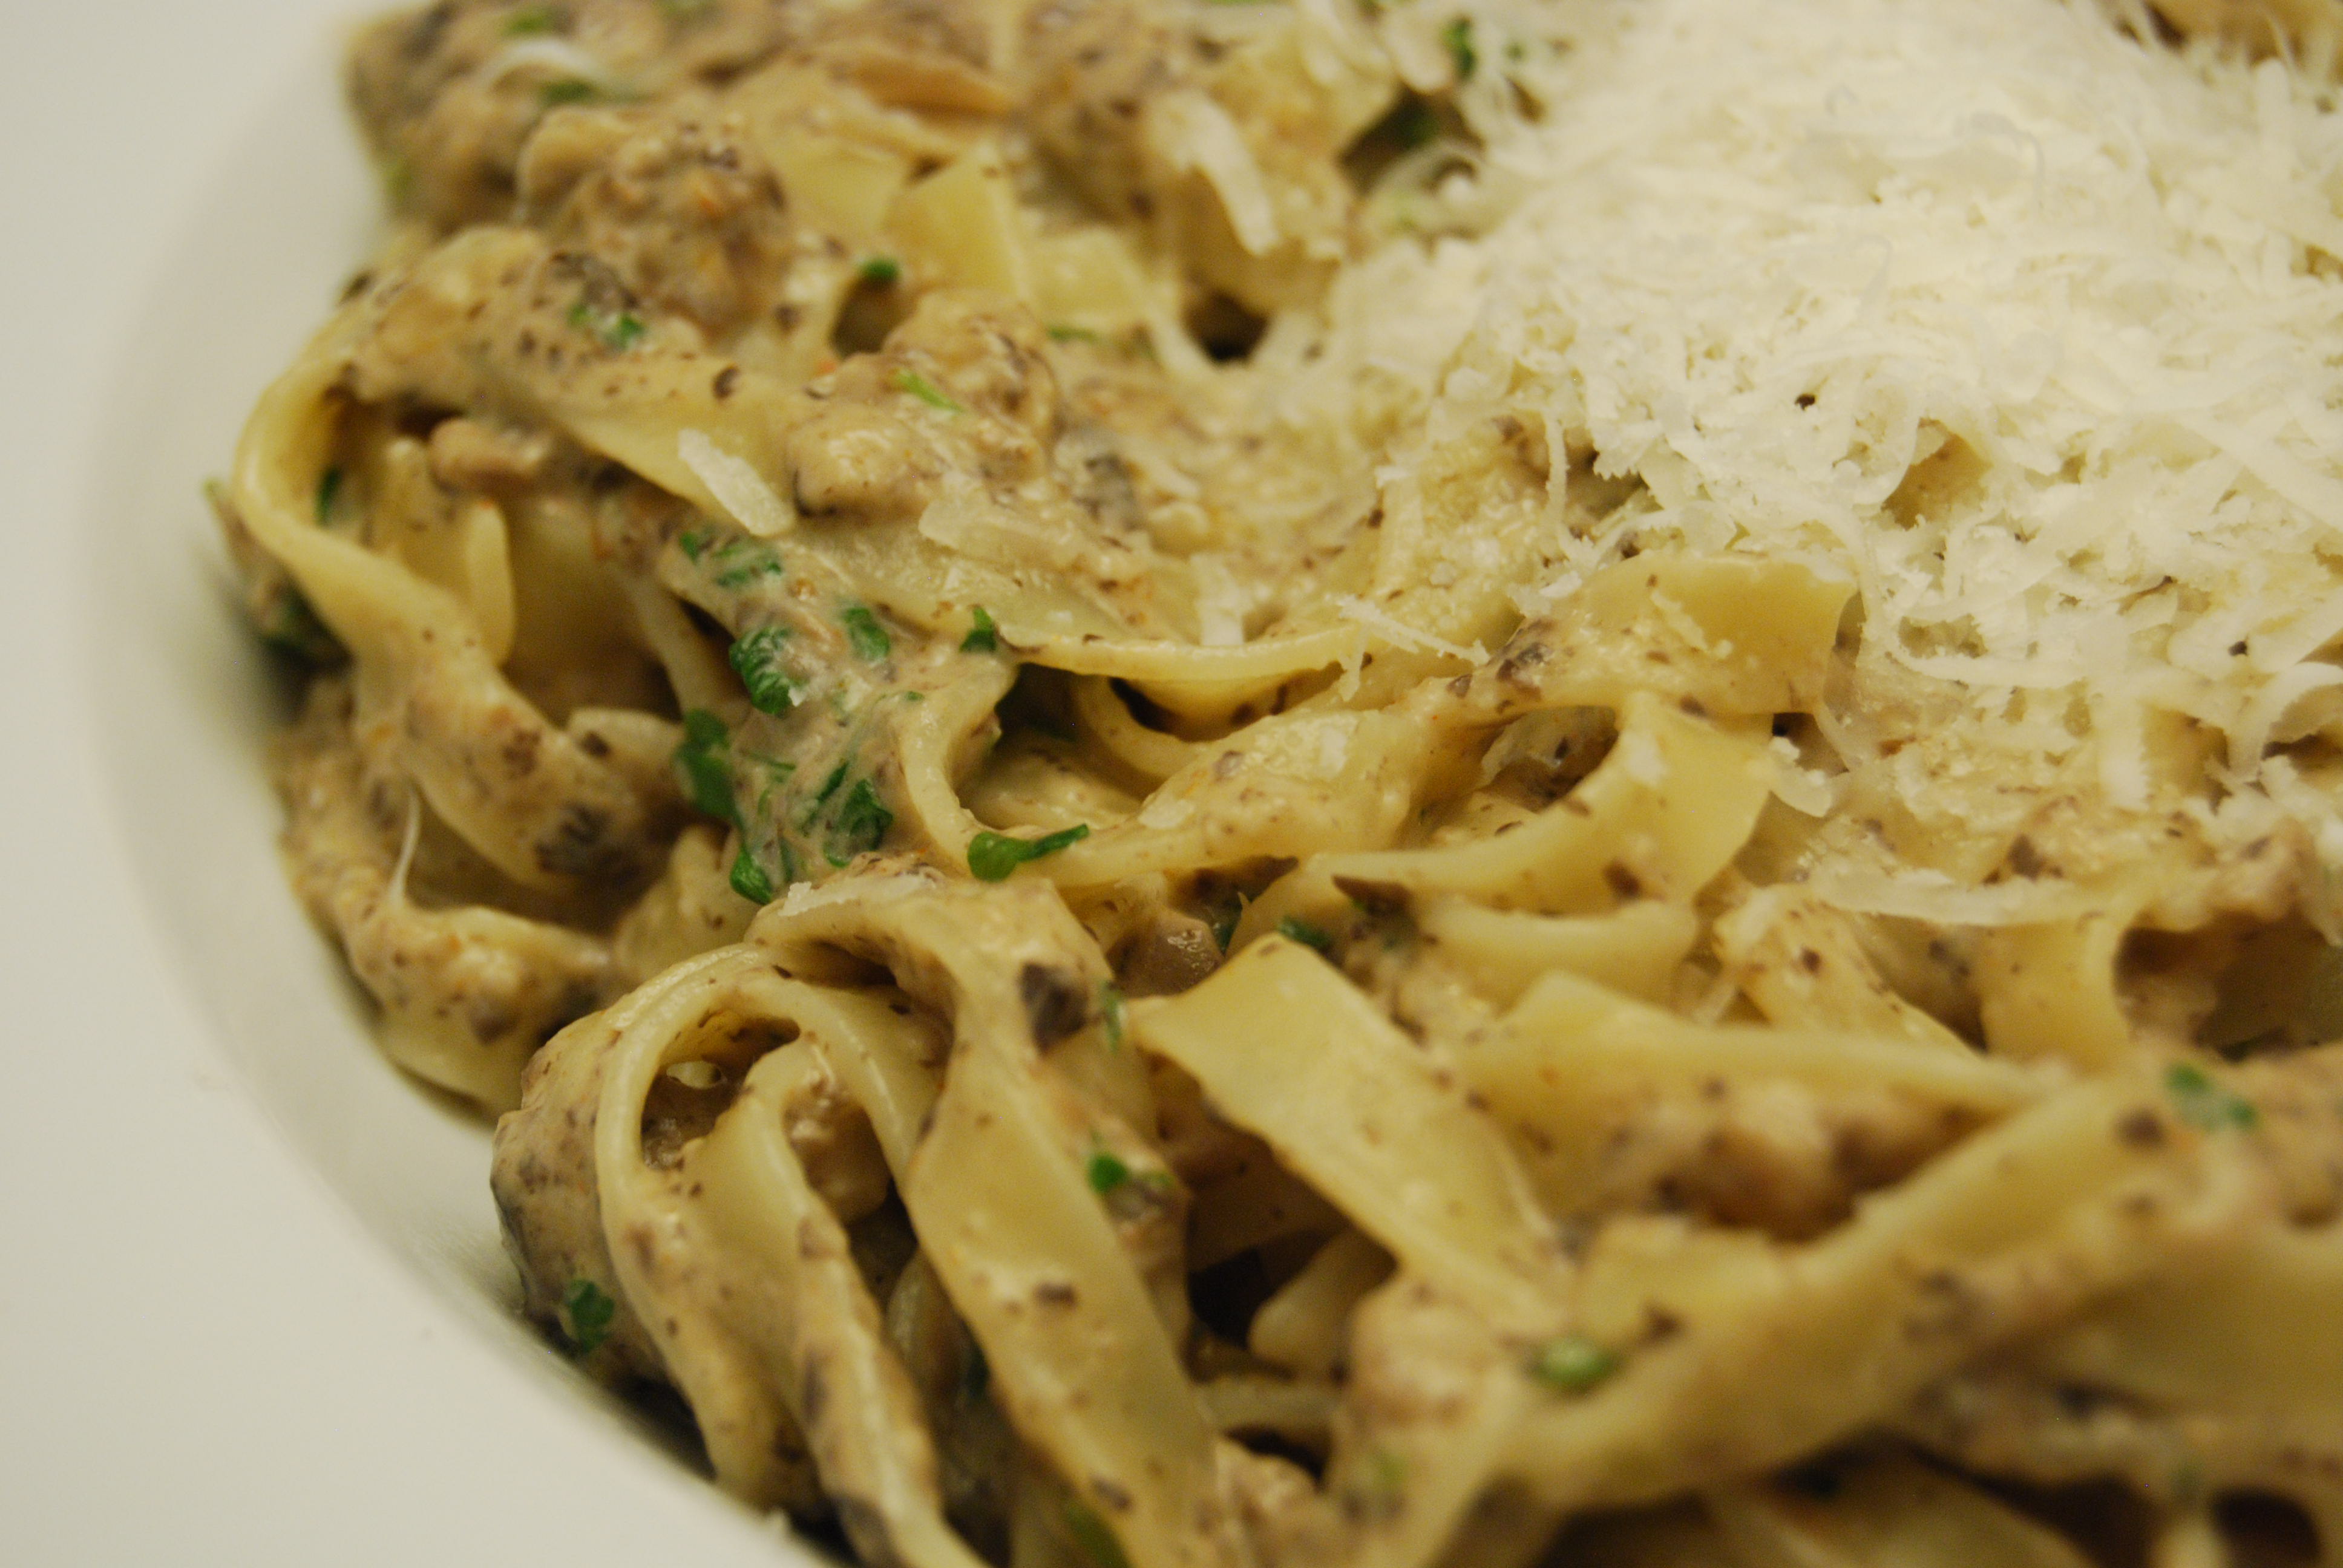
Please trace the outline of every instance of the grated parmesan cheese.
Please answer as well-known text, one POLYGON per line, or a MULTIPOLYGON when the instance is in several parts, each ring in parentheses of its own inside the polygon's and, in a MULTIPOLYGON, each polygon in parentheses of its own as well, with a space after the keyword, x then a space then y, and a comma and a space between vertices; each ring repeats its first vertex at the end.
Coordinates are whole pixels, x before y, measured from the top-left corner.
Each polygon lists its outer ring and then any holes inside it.
POLYGON ((722 450, 704 431, 685 428, 678 437, 678 457, 736 522, 751 533, 769 538, 787 531, 793 520, 792 510, 749 462, 722 450))
POLYGON ((1769 753, 1775 771, 1772 793, 1793 809, 1813 819, 1825 816, 1836 803, 1836 794, 1827 775, 1804 767, 1796 745, 1786 738, 1777 736, 1769 740, 1769 753))
POLYGON ((1196 584, 1197 641, 1206 647, 1235 647, 1245 643, 1245 620, 1254 597, 1239 581, 1224 554, 1200 551, 1188 558, 1196 584))
POLYGON ((1488 651, 1477 642, 1469 646, 1459 645, 1403 623, 1354 596, 1340 596, 1334 600, 1342 616, 1396 646, 1429 652, 1477 664, 1488 658, 1488 651))
POLYGON ((1657 742, 1648 732, 1632 729, 1621 736, 1613 754, 1629 778, 1648 789, 1658 789, 1666 784, 1670 770, 1667 761, 1657 742))
MULTIPOLYGON (((1348 407, 1354 427, 1392 427, 1395 405, 1434 428, 1501 407, 1543 422, 1550 449, 1590 452, 1595 476, 1641 481, 1634 500, 1575 530, 1549 581, 1515 593, 1524 612, 1549 606, 1626 548, 1795 556, 1851 575, 1862 606, 1861 677, 1887 684, 1921 678, 1965 701, 1981 749, 2056 757, 2078 745, 2109 803, 2147 805, 2157 737, 2200 726, 2226 743, 2222 789, 2265 794, 2275 748, 2314 736, 2343 743, 2343 118, 2282 65, 2138 44, 2086 3, 1616 0, 1571 14, 1569 46, 1540 84, 1544 119, 1493 136, 1483 161, 1526 182, 1512 212, 1480 235, 1390 248, 1337 283, 1319 382, 1289 402, 1348 407)), ((2343 869, 2343 781, 2289 770, 2286 808, 2343 869)), ((1944 915, 1943 890, 1906 879, 1863 901, 1944 915)), ((1401 646, 1463 653, 1347 600, 1343 613, 1401 646)), ((1853 764, 1865 734, 1825 723, 1853 764)), ((2020 897, 1998 893, 1972 915, 2002 920, 2020 897)))
POLYGON ((802 881, 791 883, 779 909, 784 917, 792 917, 836 904, 848 903, 878 905, 893 902, 934 889, 940 881, 933 872, 924 869, 858 879, 843 879, 820 883, 802 881))

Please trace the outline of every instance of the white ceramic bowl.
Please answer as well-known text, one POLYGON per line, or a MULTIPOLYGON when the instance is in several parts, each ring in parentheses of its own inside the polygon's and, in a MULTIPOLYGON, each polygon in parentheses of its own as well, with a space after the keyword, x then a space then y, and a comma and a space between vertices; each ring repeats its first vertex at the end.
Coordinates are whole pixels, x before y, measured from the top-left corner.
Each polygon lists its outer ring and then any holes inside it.
POLYGON ((0 1560, 15 1564, 546 1563, 567 1568, 813 1562, 694 1475, 669 1436, 588 1382, 511 1311, 517 1287, 495 1238, 485 1124, 399 1076, 373 1047, 358 992, 284 886, 261 749, 288 695, 238 620, 198 486, 224 468, 245 410, 327 309, 366 247, 375 196, 337 96, 337 7, 310 0, 222 0, 204 6, 45 7, 15 18, 0 82, 0 206, 12 224, 0 270, 15 325, 0 355, 0 467, 14 503, 0 517, 1 870, 0 984, 9 1030, 0 1063, 0 1560))

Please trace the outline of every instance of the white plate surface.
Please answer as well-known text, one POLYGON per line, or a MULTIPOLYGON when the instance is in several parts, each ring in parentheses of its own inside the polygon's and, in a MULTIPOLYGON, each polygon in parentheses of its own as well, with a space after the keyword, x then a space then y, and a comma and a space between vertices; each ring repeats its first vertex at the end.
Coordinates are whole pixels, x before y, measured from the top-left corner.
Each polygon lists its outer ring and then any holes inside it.
POLYGON ((0 1560, 13 1564, 548 1563, 567 1568, 809 1562, 699 1480, 510 1315, 511 1275, 496 1247, 482 1128, 406 1082, 372 1050, 353 991, 283 887, 257 747, 284 699, 235 622, 197 486, 222 467, 246 407, 327 307, 368 232, 371 196, 332 84, 342 8, 318 0, 217 0, 203 5, 20 8, 0 56, 0 1560))

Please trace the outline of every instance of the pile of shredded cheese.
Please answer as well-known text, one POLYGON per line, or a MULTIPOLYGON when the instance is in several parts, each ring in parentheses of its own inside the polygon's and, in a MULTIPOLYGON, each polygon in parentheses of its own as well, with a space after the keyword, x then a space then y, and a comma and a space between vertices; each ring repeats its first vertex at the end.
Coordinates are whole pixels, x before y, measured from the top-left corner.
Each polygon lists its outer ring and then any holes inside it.
POLYGON ((1638 477, 1647 493, 1570 545, 1574 570, 1523 595, 1525 611, 1550 605, 1624 547, 1749 550, 1826 562, 1859 584, 1865 662, 1952 684, 2052 755, 2089 744, 2109 799, 2140 805, 2147 789, 2143 737, 2175 715, 2219 732, 2228 840, 2288 814, 2310 824, 2330 865, 2343 855, 2330 796, 2291 758, 2265 750, 2343 723, 2343 125, 2287 66, 2143 45, 2091 6, 2039 0, 1653 1, 1592 7, 1548 77, 1550 112, 1486 150, 1487 176, 1524 187, 1512 212, 1484 234, 1389 250, 1342 282, 1316 396, 1344 400, 1354 428, 1409 405, 1433 435, 1495 402, 1544 407, 1552 450, 1591 448, 1597 475, 1638 477))

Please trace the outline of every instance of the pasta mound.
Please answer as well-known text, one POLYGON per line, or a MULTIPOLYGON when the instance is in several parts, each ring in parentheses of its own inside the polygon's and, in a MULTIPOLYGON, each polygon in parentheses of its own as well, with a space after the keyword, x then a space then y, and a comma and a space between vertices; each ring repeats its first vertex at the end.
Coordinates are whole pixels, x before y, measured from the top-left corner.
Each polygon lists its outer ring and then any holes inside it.
POLYGON ((529 1309, 598 1377, 668 1382, 689 1403, 718 1483, 908 1568, 2080 1563, 2343 1558, 2343 146, 2325 3, 2093 7, 2049 0, 876 1, 449 0, 363 32, 348 80, 395 211, 379 253, 254 415, 216 502, 261 631, 306 671, 306 710, 277 752, 294 884, 380 1007, 385 1049, 410 1072, 499 1113, 491 1180, 529 1309))

